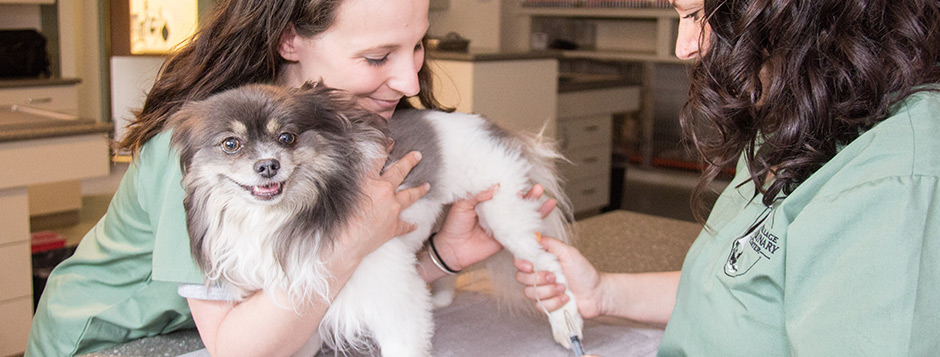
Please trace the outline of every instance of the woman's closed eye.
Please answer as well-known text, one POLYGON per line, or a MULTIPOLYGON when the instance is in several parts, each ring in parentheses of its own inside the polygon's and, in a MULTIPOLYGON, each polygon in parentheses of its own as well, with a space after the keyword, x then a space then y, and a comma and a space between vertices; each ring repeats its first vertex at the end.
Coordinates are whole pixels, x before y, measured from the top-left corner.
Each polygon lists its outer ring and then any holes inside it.
POLYGON ((376 66, 380 66, 385 63, 387 62, 389 54, 383 54, 385 55, 377 56, 368 56, 364 57, 366 61, 369 65, 376 66))
POLYGON ((701 19, 702 9, 700 9, 686 15, 682 16, 682 19, 691 19, 695 21, 700 21, 701 19))
MULTIPOLYGON (((391 53, 384 53, 380 55, 367 55, 363 57, 368 64, 374 66, 381 66, 387 62, 391 53)), ((412 50, 416 53, 420 51, 423 51, 424 47, 422 43, 418 42, 412 50)))

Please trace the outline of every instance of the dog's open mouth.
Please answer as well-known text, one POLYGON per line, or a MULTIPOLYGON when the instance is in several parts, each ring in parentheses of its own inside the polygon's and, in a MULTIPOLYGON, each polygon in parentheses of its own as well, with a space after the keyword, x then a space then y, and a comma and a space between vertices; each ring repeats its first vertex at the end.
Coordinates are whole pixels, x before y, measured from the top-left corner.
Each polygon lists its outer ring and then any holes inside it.
POLYGON ((283 184, 280 182, 274 182, 269 184, 263 185, 254 186, 242 185, 242 187, 251 193, 255 197, 261 200, 269 200, 275 198, 283 192, 283 184))

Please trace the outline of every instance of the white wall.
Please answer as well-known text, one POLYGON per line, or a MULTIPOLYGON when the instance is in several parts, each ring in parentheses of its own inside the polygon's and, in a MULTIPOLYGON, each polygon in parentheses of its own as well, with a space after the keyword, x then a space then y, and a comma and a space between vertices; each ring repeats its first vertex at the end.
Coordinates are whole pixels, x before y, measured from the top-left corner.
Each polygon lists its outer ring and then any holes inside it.
POLYGON ((79 99, 79 117, 97 120, 107 120, 108 116, 102 102, 102 93, 106 88, 101 78, 103 70, 101 54, 99 50, 103 44, 99 43, 101 33, 99 26, 99 2, 105 0, 71 0, 58 2, 60 61, 61 77, 66 78, 79 78, 82 82, 78 84, 79 99))
POLYGON ((160 56, 112 56, 111 61, 111 114, 114 125, 114 139, 118 141, 124 136, 125 128, 133 119, 133 112, 138 111, 142 106, 147 93, 151 88, 158 72, 166 57, 160 56))

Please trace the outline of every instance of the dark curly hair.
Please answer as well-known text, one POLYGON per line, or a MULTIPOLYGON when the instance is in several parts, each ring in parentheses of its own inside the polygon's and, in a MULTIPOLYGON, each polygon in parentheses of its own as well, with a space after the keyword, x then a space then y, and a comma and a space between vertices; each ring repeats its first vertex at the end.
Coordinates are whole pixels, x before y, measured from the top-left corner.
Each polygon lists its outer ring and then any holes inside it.
POLYGON ((707 212, 704 198, 708 185, 722 170, 731 166, 743 155, 752 181, 764 204, 769 206, 780 194, 787 195, 832 158, 840 148, 888 117, 892 106, 913 93, 930 89, 922 85, 940 82, 940 0, 705 0, 704 11, 711 34, 701 40, 705 51, 692 67, 690 97, 683 109, 680 120, 684 131, 704 159, 706 168, 692 198, 696 218, 702 221, 707 212))

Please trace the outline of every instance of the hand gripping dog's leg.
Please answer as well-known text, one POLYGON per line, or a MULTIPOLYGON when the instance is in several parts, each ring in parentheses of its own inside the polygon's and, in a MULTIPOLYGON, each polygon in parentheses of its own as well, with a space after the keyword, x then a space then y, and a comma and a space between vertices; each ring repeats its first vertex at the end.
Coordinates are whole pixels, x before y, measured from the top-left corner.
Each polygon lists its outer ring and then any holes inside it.
MULTIPOLYGON (((544 223, 538 211, 541 202, 527 200, 516 195, 513 190, 502 190, 496 194, 492 200, 481 203, 478 207, 481 221, 500 243, 517 258, 524 259, 532 262, 535 270, 552 272, 556 277, 556 282, 567 286, 567 280, 555 255, 545 251, 536 240, 536 233, 549 226, 544 223)), ((571 325, 577 330, 576 332, 580 337, 583 321, 577 310, 575 299, 570 292, 566 292, 570 299, 562 308, 547 314, 551 325, 554 339, 560 344, 571 349, 569 329, 565 318, 566 314, 570 315, 571 325)), ((551 234, 561 235, 563 232, 545 232, 551 234)), ((562 218, 550 216, 549 219, 562 219, 562 218)))

